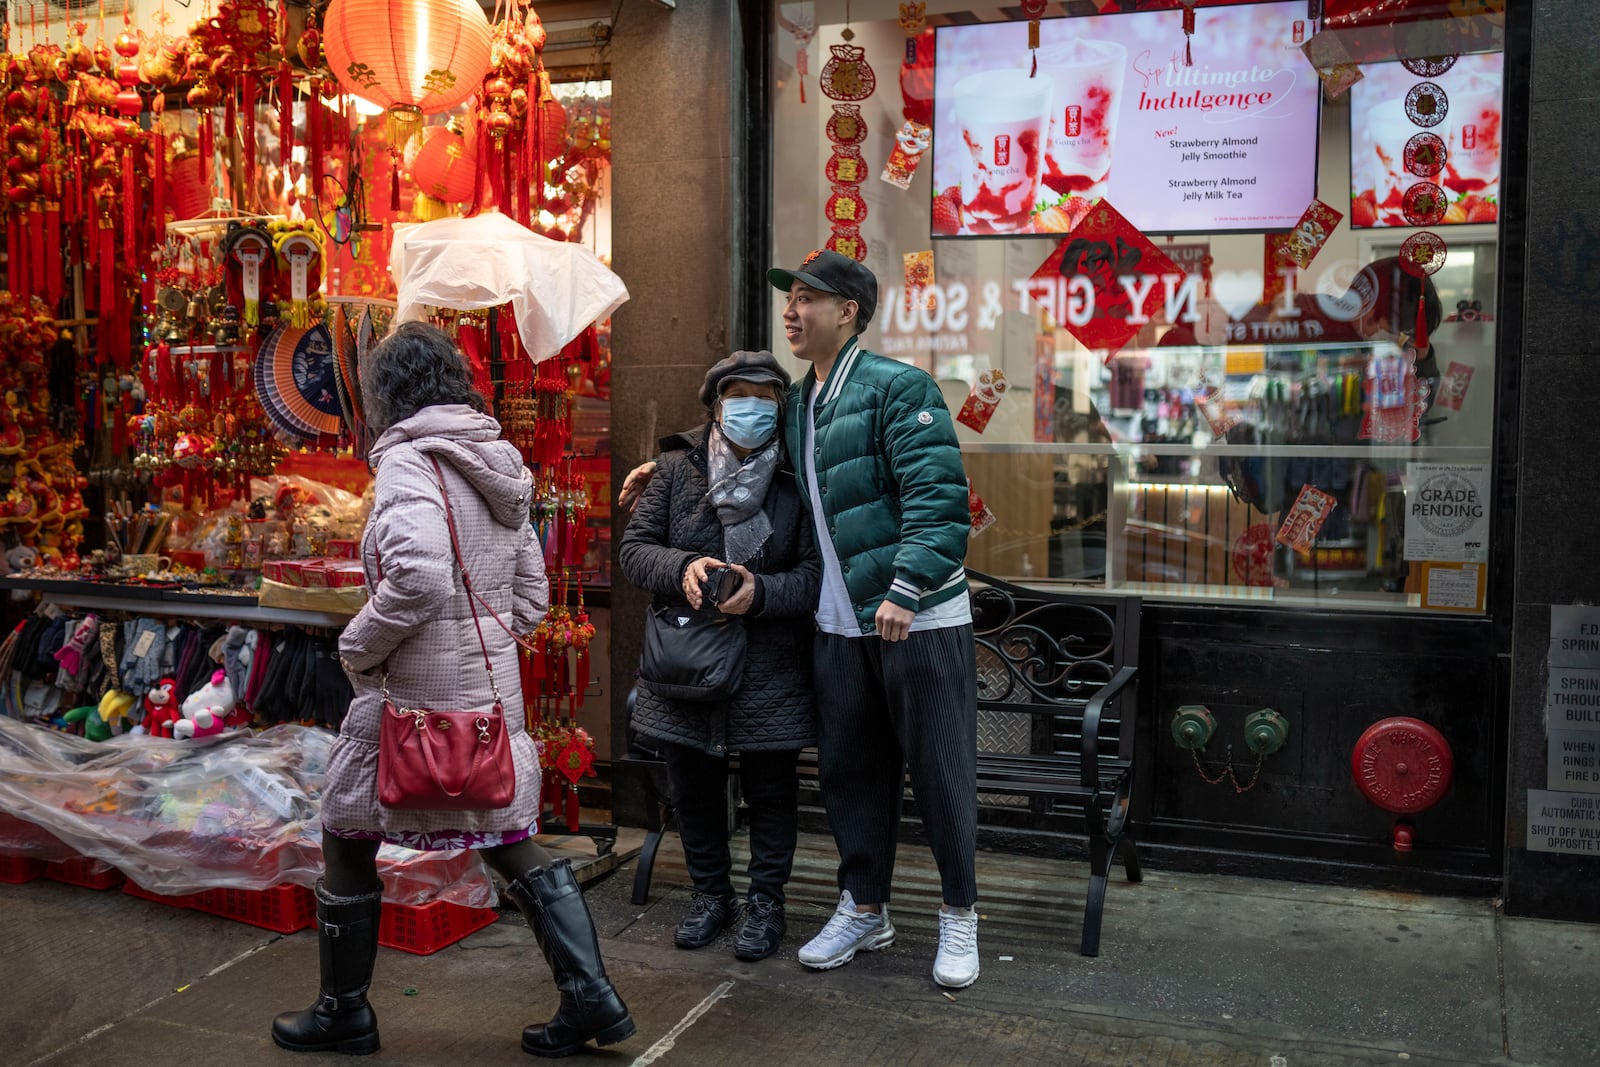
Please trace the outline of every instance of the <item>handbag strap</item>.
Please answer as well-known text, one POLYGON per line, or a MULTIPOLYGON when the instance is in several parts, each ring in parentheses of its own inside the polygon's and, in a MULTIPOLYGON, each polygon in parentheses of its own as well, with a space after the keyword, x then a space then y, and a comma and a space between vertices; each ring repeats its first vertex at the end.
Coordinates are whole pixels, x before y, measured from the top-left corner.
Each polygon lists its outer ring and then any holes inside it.
POLYGON ((468 595, 468 601, 496 703, 500 703, 500 696, 494 678, 491 659, 483 633, 475 602, 481 599, 474 590, 461 548, 453 515, 453 510, 440 464, 435 455, 429 454, 429 460, 433 467, 443 499, 447 525, 454 555, 462 576, 463 586, 468 595))

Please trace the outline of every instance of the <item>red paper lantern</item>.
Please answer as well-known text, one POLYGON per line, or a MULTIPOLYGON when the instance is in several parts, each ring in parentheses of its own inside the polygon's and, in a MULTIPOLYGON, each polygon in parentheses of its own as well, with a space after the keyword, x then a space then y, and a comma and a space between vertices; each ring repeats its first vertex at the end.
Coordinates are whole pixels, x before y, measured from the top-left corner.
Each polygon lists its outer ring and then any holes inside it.
POLYGON ((422 116, 450 109, 476 92, 490 67, 491 29, 483 10, 472 0, 333 0, 323 22, 323 46, 331 69, 345 91, 389 110, 391 143, 402 144, 418 131, 422 116))
POLYGON ((460 131, 451 126, 433 126, 425 129, 411 156, 409 165, 413 180, 422 192, 440 201, 458 203, 471 200, 475 190, 477 158, 472 146, 460 131))

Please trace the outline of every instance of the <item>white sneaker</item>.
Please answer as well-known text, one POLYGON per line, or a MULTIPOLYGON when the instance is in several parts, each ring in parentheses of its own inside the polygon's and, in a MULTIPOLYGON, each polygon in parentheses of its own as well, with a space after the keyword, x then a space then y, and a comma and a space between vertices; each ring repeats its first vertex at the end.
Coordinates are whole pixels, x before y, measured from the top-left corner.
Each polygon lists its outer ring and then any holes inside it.
POLYGON ((885 904, 881 913, 862 913, 857 911, 855 903, 849 891, 843 891, 835 912, 819 933, 799 950, 798 959, 805 966, 819 970, 835 968, 850 962, 858 951, 873 951, 893 945, 895 930, 889 919, 888 908, 885 904))
POLYGON ((966 988, 979 977, 980 963, 977 941, 978 916, 974 908, 965 908, 953 912, 941 909, 939 916, 940 932, 939 945, 933 969, 933 978, 939 985, 949 988, 966 988))

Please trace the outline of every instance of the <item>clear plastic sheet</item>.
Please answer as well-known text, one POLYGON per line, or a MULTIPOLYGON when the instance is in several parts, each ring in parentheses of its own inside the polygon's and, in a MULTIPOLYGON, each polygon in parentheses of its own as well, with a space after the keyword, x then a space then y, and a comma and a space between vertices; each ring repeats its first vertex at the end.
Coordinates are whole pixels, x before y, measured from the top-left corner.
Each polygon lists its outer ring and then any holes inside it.
MULTIPOLYGON (((75 853, 109 862, 148 891, 181 895, 218 887, 262 890, 285 882, 311 886, 321 874, 319 799, 334 734, 324 729, 282 724, 259 733, 243 730, 186 742, 124 734, 100 743, 0 717, 0 817, 0 844, 0 850, 49 861, 75 853)), ((413 906, 439 899, 474 908, 494 907, 497 898, 482 861, 470 850, 424 853, 385 844, 378 856, 387 901, 413 906)))

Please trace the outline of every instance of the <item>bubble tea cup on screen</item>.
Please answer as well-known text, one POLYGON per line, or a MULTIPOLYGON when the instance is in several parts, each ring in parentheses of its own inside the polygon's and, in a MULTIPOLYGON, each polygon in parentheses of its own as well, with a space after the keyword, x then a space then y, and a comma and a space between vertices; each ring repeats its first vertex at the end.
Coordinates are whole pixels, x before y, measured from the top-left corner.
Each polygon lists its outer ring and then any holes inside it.
POLYGON ((1045 133, 1054 85, 1049 77, 1031 77, 1022 70, 1001 69, 974 74, 955 84, 955 118, 966 150, 961 188, 962 209, 969 233, 1006 233, 1027 231, 1038 192, 1045 133))
POLYGON ((1049 127, 1043 183, 1057 195, 1073 194, 1091 200, 1103 198, 1109 178, 1127 57, 1126 48, 1118 42, 1076 39, 1050 45, 1038 51, 1039 73, 1050 77, 1055 85, 1049 127))

